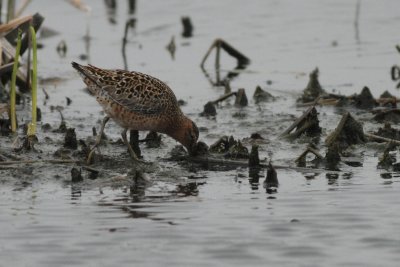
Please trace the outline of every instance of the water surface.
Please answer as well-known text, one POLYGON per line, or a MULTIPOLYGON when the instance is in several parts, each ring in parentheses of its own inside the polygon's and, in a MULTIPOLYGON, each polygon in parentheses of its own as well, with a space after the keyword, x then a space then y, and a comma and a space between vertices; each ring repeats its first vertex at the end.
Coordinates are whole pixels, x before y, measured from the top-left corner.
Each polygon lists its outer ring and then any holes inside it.
MULTIPOLYGON (((147 188, 132 195, 127 187, 112 187, 97 181, 76 185, 69 184, 71 166, 59 166, 56 175, 42 166, 32 168, 30 172, 2 171, 0 181, 0 266, 313 266, 398 266, 400 256, 399 173, 380 176, 387 171, 375 169, 383 146, 372 145, 356 147, 354 152, 362 158, 362 167, 341 166, 342 172, 335 178, 326 173, 306 174, 290 170, 278 170, 279 186, 277 194, 267 194, 262 185, 266 173, 260 173, 259 184, 250 184, 247 168, 224 171, 181 167, 175 163, 161 161, 177 142, 165 137, 161 149, 143 149, 145 160, 159 161, 159 172, 147 174, 152 181, 147 188)), ((128 15, 125 1, 120 1, 112 24, 103 1, 86 1, 92 10, 90 17, 63 2, 43 1, 29 5, 29 12, 39 11, 46 19, 44 24, 58 31, 59 35, 41 40, 45 48, 39 52, 39 72, 42 78, 64 77, 63 83, 43 85, 51 97, 42 108, 44 121, 57 128, 60 120, 59 113, 51 111, 50 106, 61 105, 69 127, 75 127, 79 138, 85 139, 102 118, 101 110, 93 98, 84 92, 83 83, 70 66, 72 60, 107 68, 124 68, 121 45, 126 20, 131 16, 137 19, 136 27, 129 35, 126 49, 128 68, 153 75, 168 83, 179 98, 189 102, 183 109, 201 128, 201 139, 209 144, 225 133, 242 139, 257 131, 267 139, 260 149, 260 158, 271 158, 277 164, 291 165, 307 144, 301 141, 290 143, 276 137, 305 109, 295 107, 295 99, 308 82, 308 73, 318 66, 321 73, 320 81, 325 90, 351 94, 357 92, 366 84, 377 98, 385 89, 398 95, 390 76, 390 67, 399 62, 400 58, 394 47, 399 41, 400 16, 398 1, 362 1, 358 29, 354 25, 357 1, 252 1, 246 4, 242 1, 138 1, 136 14, 128 15), (258 84, 279 98, 276 102, 257 105, 251 100, 248 108, 238 109, 229 104, 222 104, 214 121, 198 115, 206 102, 218 98, 224 90, 212 86, 199 67, 203 55, 216 37, 223 38, 251 59, 250 66, 230 82, 233 89, 246 88, 249 99, 258 84), (193 38, 182 39, 180 16, 190 15, 195 28, 193 38), (66 57, 60 58, 55 48, 62 39, 66 41, 68 49, 66 57), (174 60, 165 48, 173 35, 177 46, 174 60), (89 22, 90 44, 85 43, 84 36, 89 22), (78 59, 81 54, 90 56, 86 61, 78 59), (66 106, 66 96, 72 99, 72 105, 66 106), (242 119, 233 116, 237 112, 245 114, 242 119)), ((319 108, 324 138, 337 124, 342 112, 331 107, 319 108)), ((235 67, 235 62, 223 54, 222 76, 235 67)), ((119 136, 120 129, 111 122, 105 131, 115 141, 119 136)), ((63 135, 57 135, 53 149, 45 146, 43 153, 53 153, 62 142, 63 135)), ((124 147, 106 150, 112 158, 124 156, 124 147)), ((365 130, 369 131, 381 126, 364 119, 365 130)), ((210 78, 215 79, 212 57, 207 63, 210 78)), ((127 174, 116 170, 114 174, 103 179, 127 174)), ((39 139, 43 140, 48 134, 40 132, 39 139)), ((354 110, 356 116, 364 117, 363 113, 354 110)), ((40 101, 44 103, 44 94, 40 93, 40 101)))

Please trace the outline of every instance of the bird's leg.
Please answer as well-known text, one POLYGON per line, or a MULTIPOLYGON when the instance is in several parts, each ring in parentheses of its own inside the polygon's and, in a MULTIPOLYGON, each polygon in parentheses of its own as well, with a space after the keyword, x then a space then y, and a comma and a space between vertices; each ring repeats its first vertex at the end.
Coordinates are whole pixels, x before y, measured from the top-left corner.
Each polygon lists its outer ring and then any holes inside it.
POLYGON ((121 134, 123 140, 125 144, 128 148, 129 153, 131 157, 133 160, 138 162, 140 161, 136 154, 132 148, 127 138, 127 133, 128 129, 124 129, 122 133, 121 134))
POLYGON ((97 146, 100 144, 102 136, 103 136, 105 126, 108 121, 109 121, 110 117, 106 116, 103 119, 100 131, 97 136, 96 141, 94 145, 91 149, 88 156, 87 160, 87 164, 90 164, 91 160, 93 156, 93 154, 97 146))

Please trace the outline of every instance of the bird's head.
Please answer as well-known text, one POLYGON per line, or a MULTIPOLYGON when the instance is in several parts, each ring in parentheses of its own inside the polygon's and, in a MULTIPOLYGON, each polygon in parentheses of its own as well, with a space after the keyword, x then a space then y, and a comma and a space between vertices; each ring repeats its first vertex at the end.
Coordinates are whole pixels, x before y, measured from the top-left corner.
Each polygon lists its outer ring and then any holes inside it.
POLYGON ((199 135, 199 131, 196 125, 193 121, 186 117, 185 118, 179 127, 176 131, 172 136, 173 137, 185 147, 188 151, 190 155, 191 155, 195 154, 197 146, 197 142, 199 135))

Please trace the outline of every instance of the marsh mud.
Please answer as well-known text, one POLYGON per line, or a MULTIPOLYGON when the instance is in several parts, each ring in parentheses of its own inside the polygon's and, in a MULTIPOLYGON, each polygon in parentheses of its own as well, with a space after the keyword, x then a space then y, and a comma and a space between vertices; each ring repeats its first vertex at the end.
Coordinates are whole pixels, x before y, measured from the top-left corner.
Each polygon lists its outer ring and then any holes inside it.
MULTIPOLYGON (((300 106, 296 99, 302 98, 304 89, 317 84, 309 81, 309 72, 318 68, 318 86, 324 93, 351 96, 367 86, 375 97, 386 91, 396 97, 399 93, 390 76, 390 67, 400 62, 396 47, 399 32, 398 1, 361 1, 357 22, 357 1, 256 1, 246 4, 241 1, 137 1, 134 14, 129 13, 128 1, 115 1, 115 7, 104 4, 111 1, 84 1, 91 9, 90 16, 63 1, 56 5, 49 1, 31 2, 25 13, 39 12, 45 19, 42 25, 56 32, 49 38, 45 34, 37 40, 44 46, 38 53, 40 82, 38 101, 42 119, 39 125, 34 149, 15 151, 22 144, 23 127, 30 119, 29 97, 18 106, 19 139, 5 132, 7 120, 1 120, 0 157, 0 266, 86 266, 90 265, 183 266, 397 266, 400 259, 399 173, 393 155, 385 143, 371 142, 347 143, 345 150, 326 147, 325 140, 337 127, 343 115, 349 112, 366 134, 392 130, 384 127, 385 119, 375 121, 373 111, 352 106, 316 105, 312 115, 318 118, 318 141, 302 132, 292 141, 280 136, 310 107, 300 106), (145 167, 140 169, 132 163, 120 136, 122 129, 110 120, 105 129, 105 137, 96 151, 93 164, 87 165, 84 160, 95 141, 104 115, 93 96, 88 94, 81 79, 70 66, 71 60, 106 68, 125 68, 150 74, 166 82, 183 102, 182 109, 199 127, 202 152, 226 135, 228 145, 217 156, 225 160, 241 156, 244 166, 205 165, 185 160, 185 151, 170 137, 139 132, 138 140, 145 167), (201 70, 201 60, 215 38, 221 38, 248 57, 251 64, 238 68, 237 61, 222 51, 218 70, 211 54, 201 70), (312 169, 279 167, 296 165, 296 159, 310 147, 336 162, 334 167, 312 169), (227 94, 227 79, 231 93, 246 89, 246 105, 235 105, 235 98, 230 98, 212 106, 211 116, 201 116, 205 104, 227 94), (248 155, 254 155, 256 145, 259 157, 258 163, 275 168, 260 168, 249 174, 248 155), (193 32, 186 34, 180 19, 189 17, 193 32), (383 155, 387 156, 390 168, 377 168, 383 155), (236 148, 229 151, 229 136, 234 137, 236 148), (174 42, 173 58, 165 47, 174 42), (128 20, 129 24, 123 50, 123 38, 128 20), (258 97, 253 98, 256 87, 258 97)), ((300 165, 311 166, 315 155, 305 153, 300 165)), ((392 120, 392 129, 398 129, 397 122, 392 120)))

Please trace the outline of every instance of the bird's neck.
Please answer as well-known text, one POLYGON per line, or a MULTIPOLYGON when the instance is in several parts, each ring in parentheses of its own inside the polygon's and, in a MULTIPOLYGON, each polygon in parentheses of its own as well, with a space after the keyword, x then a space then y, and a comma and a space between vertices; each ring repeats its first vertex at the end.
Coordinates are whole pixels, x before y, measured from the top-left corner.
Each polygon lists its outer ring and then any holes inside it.
POLYGON ((188 125, 191 125, 191 120, 182 114, 182 116, 179 116, 172 121, 171 122, 166 130, 166 134, 170 136, 182 144, 185 145, 185 135, 188 125))

